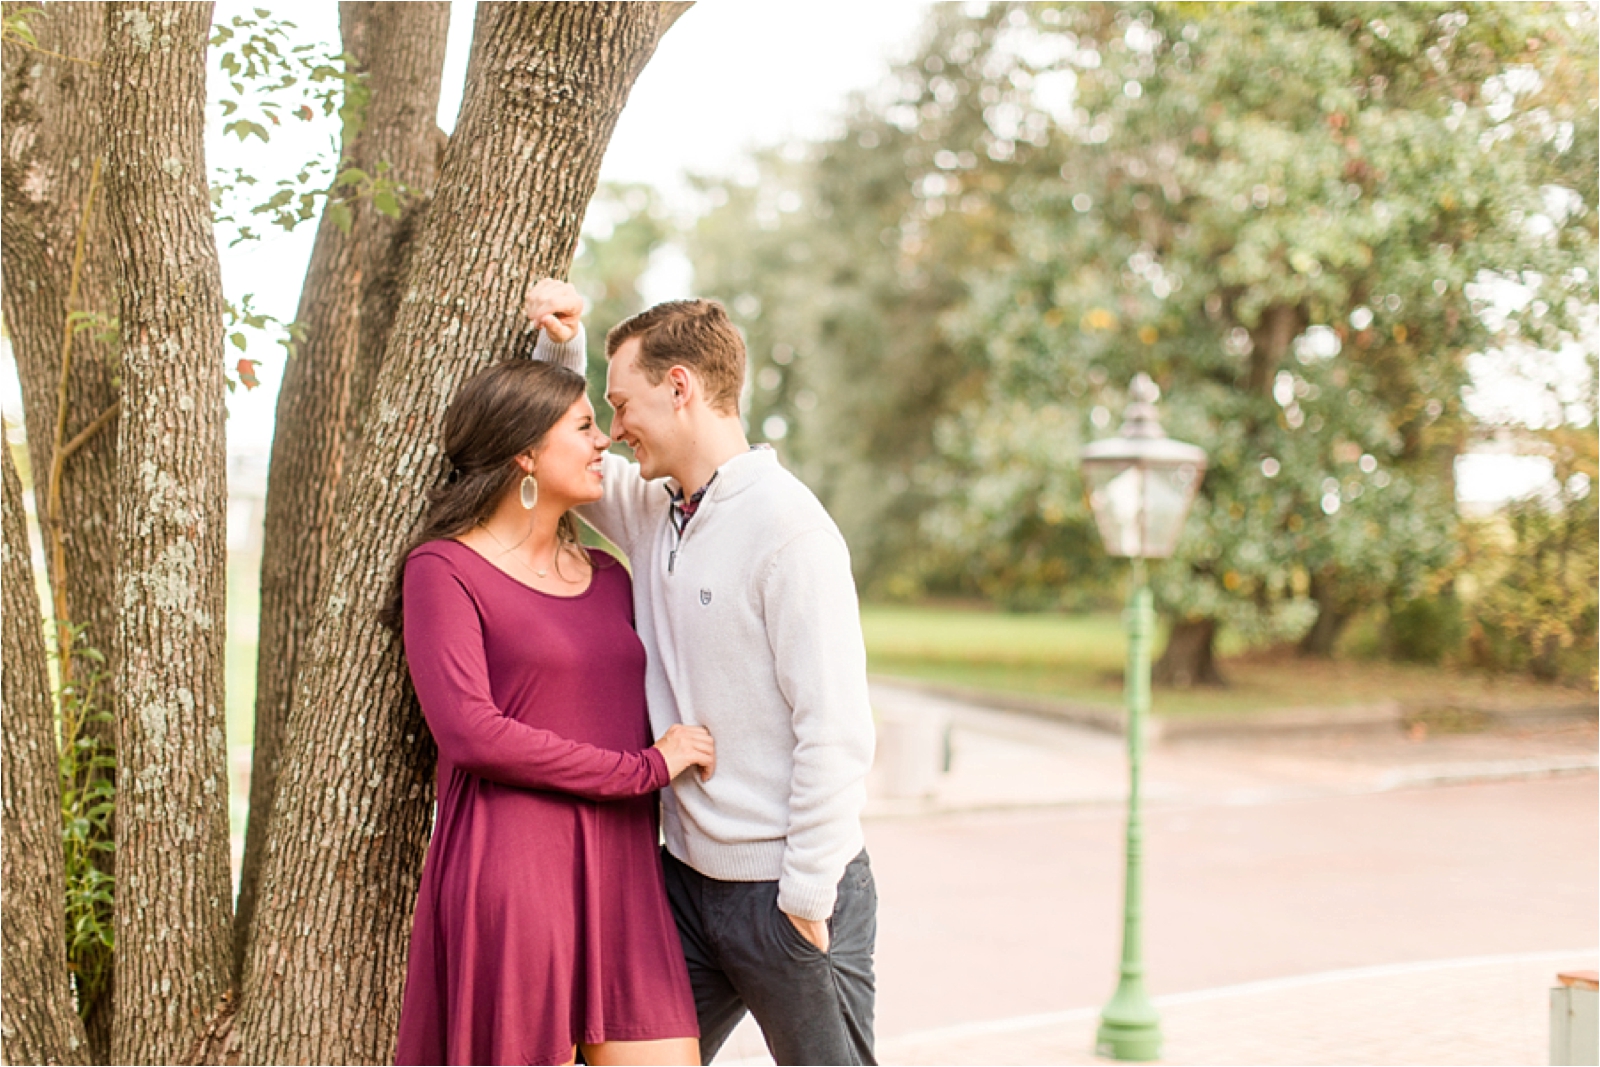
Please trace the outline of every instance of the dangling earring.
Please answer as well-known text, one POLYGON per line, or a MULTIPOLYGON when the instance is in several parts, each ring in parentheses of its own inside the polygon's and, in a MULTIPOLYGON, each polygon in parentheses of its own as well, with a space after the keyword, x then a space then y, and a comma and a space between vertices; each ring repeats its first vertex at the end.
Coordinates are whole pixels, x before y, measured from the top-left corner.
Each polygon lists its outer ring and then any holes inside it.
POLYGON ((521 506, 526 510, 531 510, 536 506, 538 498, 538 483, 530 471, 520 483, 519 493, 521 506))

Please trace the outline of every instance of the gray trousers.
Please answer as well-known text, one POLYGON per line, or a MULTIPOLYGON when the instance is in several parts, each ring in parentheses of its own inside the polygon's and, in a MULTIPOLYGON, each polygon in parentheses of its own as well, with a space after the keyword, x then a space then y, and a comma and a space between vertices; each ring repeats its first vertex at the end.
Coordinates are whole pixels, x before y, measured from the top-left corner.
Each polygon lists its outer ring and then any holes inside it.
POLYGON ((663 851, 667 891, 685 953, 701 1031, 701 1062, 709 1064, 747 1010, 756 1017, 775 1062, 780 1065, 873 1064, 874 971, 877 896, 868 856, 864 850, 846 867, 830 921, 831 945, 825 954, 807 941, 777 907, 777 882, 729 882, 708 878, 663 851))

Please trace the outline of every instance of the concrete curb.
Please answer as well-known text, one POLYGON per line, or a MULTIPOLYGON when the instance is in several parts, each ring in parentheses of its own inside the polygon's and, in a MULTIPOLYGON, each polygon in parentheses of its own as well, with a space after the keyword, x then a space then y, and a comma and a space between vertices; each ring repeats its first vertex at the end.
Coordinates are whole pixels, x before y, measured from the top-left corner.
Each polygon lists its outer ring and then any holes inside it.
MULTIPOLYGON (((1239 737, 1267 734, 1374 729, 1400 730, 1412 715, 1442 710, 1437 706, 1420 706, 1396 700, 1367 705, 1298 707, 1241 713, 1235 716, 1152 716, 1147 727, 1148 740, 1239 737)), ((1117 707, 958 686, 912 678, 873 674, 868 677, 872 683, 916 691, 981 707, 1030 715, 1053 721, 1071 723, 1118 735, 1124 734, 1124 710, 1117 707)), ((1481 717, 1486 723, 1499 726, 1532 725, 1600 718, 1600 702, 1576 702, 1565 704, 1520 708, 1488 703, 1473 706, 1453 704, 1446 710, 1481 717)))
MULTIPOLYGON (((1561 778, 1594 774, 1600 770, 1600 758, 1556 756, 1437 767, 1424 766, 1381 774, 1364 783, 1317 792, 1288 788, 1235 791, 1211 799, 1148 797, 1149 810, 1210 804, 1225 806, 1300 802, 1376 795, 1407 790, 1561 778)), ((1121 811, 1127 803, 1125 794, 1069 798, 988 799, 980 801, 948 802, 936 796, 923 798, 871 796, 863 813, 864 820, 893 820, 962 815, 1003 814, 1030 811, 1121 811)))

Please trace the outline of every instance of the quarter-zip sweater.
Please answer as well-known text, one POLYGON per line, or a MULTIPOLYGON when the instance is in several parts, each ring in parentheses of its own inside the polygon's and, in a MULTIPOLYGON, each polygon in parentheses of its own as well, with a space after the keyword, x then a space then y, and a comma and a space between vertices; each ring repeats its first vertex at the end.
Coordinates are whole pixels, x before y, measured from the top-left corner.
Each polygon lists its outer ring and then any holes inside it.
MULTIPOLYGON (((662 796, 665 845, 675 857, 709 877, 729 881, 777 880, 779 908, 802 919, 825 920, 831 915, 843 870, 864 846, 860 818, 875 744, 859 610, 846 543, 828 513, 807 487, 779 464, 775 451, 763 449, 742 453, 721 466, 694 516, 680 534, 670 519, 668 481, 643 479, 637 465, 610 453, 603 460, 604 499, 579 509, 580 515, 627 554, 633 571, 636 627, 648 653, 646 684, 651 723, 658 737, 674 723, 705 726, 716 741, 716 774, 706 783, 693 771, 680 775, 662 796)), ((582 335, 562 347, 541 341, 535 355, 582 368, 582 335)))

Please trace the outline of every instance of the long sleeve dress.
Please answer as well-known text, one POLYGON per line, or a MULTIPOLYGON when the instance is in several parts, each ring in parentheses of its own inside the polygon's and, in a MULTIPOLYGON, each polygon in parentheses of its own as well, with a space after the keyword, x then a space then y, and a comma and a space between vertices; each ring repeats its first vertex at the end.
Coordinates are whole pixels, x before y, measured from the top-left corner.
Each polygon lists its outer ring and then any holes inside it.
POLYGON ((699 1033, 682 950, 666 899, 658 846, 657 791, 669 781, 665 760, 651 745, 644 689, 645 651, 633 629, 630 575, 614 559, 596 551, 590 588, 571 598, 546 594, 521 583, 457 541, 433 541, 411 552, 404 575, 404 640, 412 680, 439 751, 437 815, 416 906, 397 1050, 400 1064, 560 1063, 581 1043, 693 1036, 699 1033))

